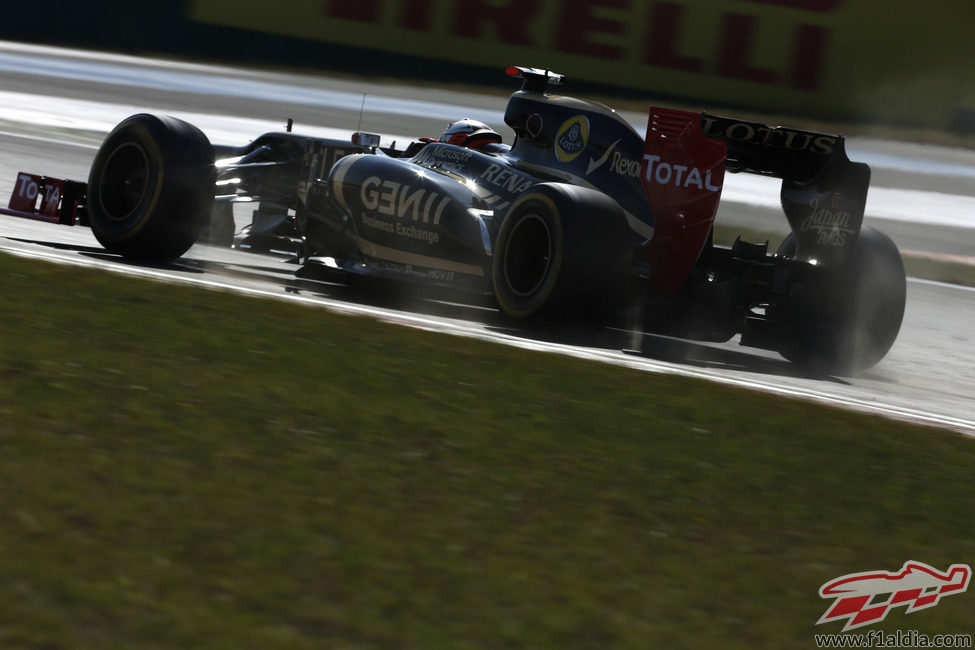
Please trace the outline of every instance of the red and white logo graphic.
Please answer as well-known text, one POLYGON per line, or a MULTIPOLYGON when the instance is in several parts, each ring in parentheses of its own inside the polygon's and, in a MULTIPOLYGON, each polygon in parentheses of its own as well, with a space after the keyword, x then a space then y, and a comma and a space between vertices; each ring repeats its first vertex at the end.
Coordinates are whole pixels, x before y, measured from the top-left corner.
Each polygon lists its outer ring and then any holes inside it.
POLYGON ((820 586, 819 595, 825 599, 837 599, 816 624, 848 619, 842 632, 882 621, 892 607, 906 606, 906 614, 937 605, 942 596, 958 594, 967 590, 971 576, 971 566, 963 564, 952 564, 945 573, 918 561, 907 561, 899 572, 874 571, 844 575, 820 586))

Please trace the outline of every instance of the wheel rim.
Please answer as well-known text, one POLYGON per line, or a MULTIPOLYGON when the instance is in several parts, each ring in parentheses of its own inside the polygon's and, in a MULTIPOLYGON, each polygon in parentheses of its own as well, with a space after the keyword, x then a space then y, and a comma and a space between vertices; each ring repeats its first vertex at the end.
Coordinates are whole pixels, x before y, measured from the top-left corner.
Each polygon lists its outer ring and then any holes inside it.
POLYGON ((505 282, 514 295, 522 298, 532 295, 543 286, 549 274, 552 257, 552 238, 548 223, 539 215, 532 212, 523 216, 512 228, 504 254, 503 267, 505 282))
POLYGON ((125 143, 115 149, 107 158, 99 187, 101 203, 105 217, 112 221, 120 222, 129 218, 137 211, 147 193, 149 181, 149 161, 144 149, 136 143, 125 143))

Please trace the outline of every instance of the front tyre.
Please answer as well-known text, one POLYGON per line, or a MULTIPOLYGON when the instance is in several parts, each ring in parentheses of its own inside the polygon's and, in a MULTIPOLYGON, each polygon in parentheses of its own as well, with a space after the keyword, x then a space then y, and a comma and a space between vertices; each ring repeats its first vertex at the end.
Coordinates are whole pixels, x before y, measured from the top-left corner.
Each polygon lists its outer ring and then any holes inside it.
MULTIPOLYGON (((786 341, 779 352, 790 360, 822 370, 843 372, 867 369, 878 363, 888 352, 897 337, 904 315, 906 299, 906 274, 900 254, 894 242, 884 233, 866 226, 861 229, 854 253, 843 267, 820 276, 818 283, 810 282, 794 288, 786 341)), ((792 257, 796 249, 791 234, 779 249, 779 256, 792 257)))
POLYGON ((535 185, 515 201, 501 225, 494 249, 491 273, 495 296, 502 312, 516 318, 562 315, 601 317, 622 304, 631 265, 632 237, 622 211, 615 201, 595 190, 553 183, 535 185))
POLYGON ((215 173, 213 149, 205 135, 195 126, 171 117, 139 114, 125 119, 107 136, 97 153, 89 174, 87 206, 89 221, 95 237, 108 250, 129 258, 159 261, 177 258, 192 246, 209 220, 213 202, 215 173))

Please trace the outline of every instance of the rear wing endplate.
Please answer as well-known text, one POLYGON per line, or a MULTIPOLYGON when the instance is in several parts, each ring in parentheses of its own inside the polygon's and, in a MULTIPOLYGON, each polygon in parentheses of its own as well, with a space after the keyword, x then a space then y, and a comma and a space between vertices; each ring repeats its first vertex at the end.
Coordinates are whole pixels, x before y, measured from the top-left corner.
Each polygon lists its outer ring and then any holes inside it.
POLYGON ((4 214, 64 225, 87 224, 84 202, 86 197, 86 186, 84 182, 67 180, 20 172, 17 177, 7 208, 0 208, 0 214, 4 214))

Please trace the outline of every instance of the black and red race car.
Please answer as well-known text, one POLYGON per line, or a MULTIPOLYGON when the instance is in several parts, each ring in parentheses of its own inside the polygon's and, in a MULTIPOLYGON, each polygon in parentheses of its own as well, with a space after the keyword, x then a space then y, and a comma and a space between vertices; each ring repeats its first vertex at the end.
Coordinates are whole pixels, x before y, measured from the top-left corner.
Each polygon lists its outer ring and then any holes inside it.
POLYGON ((139 114, 124 120, 107 136, 95 158, 86 184, 21 173, 6 213, 90 227, 104 248, 131 259, 162 260, 180 257, 202 237, 242 248, 288 251, 300 260, 305 275, 317 268, 465 289, 492 296, 503 313, 518 319, 578 318, 636 310, 645 331, 701 340, 725 341, 740 333, 742 345, 776 350, 789 359, 836 369, 865 368, 880 361, 898 335, 905 304, 905 273, 898 250, 887 236, 862 224, 870 174, 869 166, 848 160, 843 137, 671 109, 651 108, 645 138, 605 105, 549 93, 564 78, 543 69, 510 67, 507 74, 522 79, 522 87, 511 96, 503 119, 517 135, 510 147, 488 130, 471 128, 438 141, 420 140, 404 151, 380 148, 378 136, 356 133, 350 141, 307 137, 290 132, 264 134, 243 147, 213 146, 197 127, 170 117, 139 114), (748 172, 781 178, 781 202, 792 233, 778 250, 770 253, 767 244, 738 241, 728 248, 713 244, 713 225, 726 173, 748 172), (234 235, 233 202, 254 203, 252 221, 234 235))

